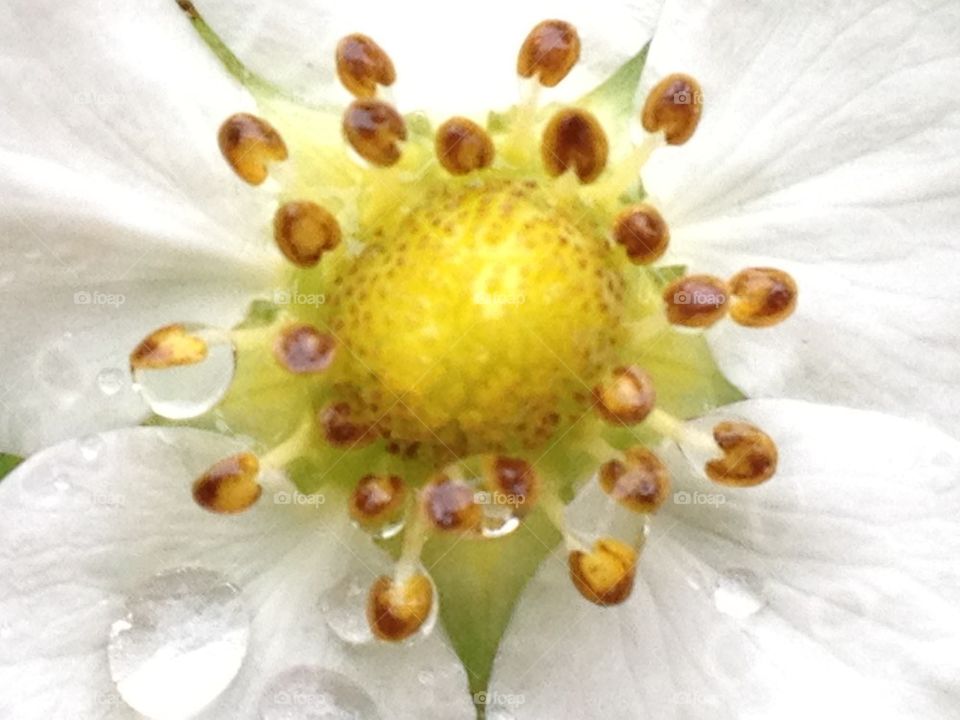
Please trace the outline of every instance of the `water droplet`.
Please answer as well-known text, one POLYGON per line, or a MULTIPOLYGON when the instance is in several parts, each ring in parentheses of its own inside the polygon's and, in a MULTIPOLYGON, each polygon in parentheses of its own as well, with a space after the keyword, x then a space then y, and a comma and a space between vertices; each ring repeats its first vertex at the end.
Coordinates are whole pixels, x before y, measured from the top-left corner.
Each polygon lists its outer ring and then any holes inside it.
POLYGON ((402 513, 397 518, 379 525, 366 525, 359 523, 352 519, 351 520, 352 525, 377 540, 386 540, 397 536, 404 528, 406 519, 402 513))
POLYGON ((72 487, 65 472, 56 469, 53 473, 36 471, 21 477, 20 484, 21 495, 28 504, 37 504, 47 507, 51 507, 63 501, 72 487))
POLYGON ((95 461, 99 456, 104 446, 104 441, 98 434, 81 439, 79 442, 79 448, 82 456, 86 461, 91 462, 95 461))
POLYGON ((754 573, 747 569, 729 569, 720 574, 716 581, 713 594, 714 604, 719 611, 736 618, 745 618, 753 615, 766 605, 766 600, 763 595, 763 581, 754 573))
POLYGON ((72 337, 69 333, 63 336, 50 347, 40 354, 35 364, 35 375, 38 380, 55 389, 69 391, 75 395, 77 388, 82 385, 79 365, 75 358, 76 350, 70 346, 72 337))
POLYGON ((136 387, 153 412, 168 419, 186 419, 200 416, 214 407, 226 393, 232 381, 236 367, 235 349, 226 331, 193 324, 185 324, 186 331, 206 341, 208 350, 207 357, 199 363, 162 369, 136 369, 133 375, 136 387))
POLYGON ((375 579, 374 575, 358 571, 349 573, 337 583, 328 589, 320 598, 320 609, 327 625, 335 635, 345 642, 353 645, 371 643, 374 639, 366 617, 367 594, 375 579))
POLYGON ((380 720, 381 716, 375 703, 368 693, 346 676, 320 667, 300 666, 286 671, 275 677, 266 688, 259 703, 259 717, 263 720, 380 720))
POLYGON ((218 573, 198 568, 184 568, 159 573, 135 590, 125 601, 125 616, 112 624, 108 646, 108 656, 111 675, 121 696, 133 709, 151 718, 190 718, 219 696, 236 675, 246 653, 249 636, 249 619, 237 589, 218 573))
POLYGON ((96 379, 98 387, 103 395, 110 397, 116 395, 123 387, 126 380, 126 374, 122 370, 115 368, 105 368, 99 372, 96 379))
POLYGON ((421 685, 428 686, 432 686, 435 682, 435 678, 433 673, 429 671, 425 670, 418 672, 418 681, 421 685))
POLYGON ((498 538, 508 535, 516 530, 520 524, 520 517, 512 506, 486 502, 483 506, 484 516, 481 532, 484 538, 498 538))

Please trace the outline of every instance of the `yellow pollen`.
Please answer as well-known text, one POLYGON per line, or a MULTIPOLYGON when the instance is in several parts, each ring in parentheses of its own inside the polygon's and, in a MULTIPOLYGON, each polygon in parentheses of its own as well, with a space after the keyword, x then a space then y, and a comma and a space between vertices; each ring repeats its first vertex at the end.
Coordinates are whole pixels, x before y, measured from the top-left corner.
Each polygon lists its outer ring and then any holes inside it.
POLYGON ((388 223, 344 273, 330 300, 334 332, 355 362, 346 363, 343 378, 357 396, 347 398, 365 421, 374 423, 390 438, 442 445, 454 455, 537 446, 556 429, 559 415, 566 418, 590 399, 576 399, 611 366, 620 337, 624 284, 617 252, 606 239, 603 229, 592 227, 574 207, 562 206, 534 183, 503 181, 436 191, 398 220, 388 223))

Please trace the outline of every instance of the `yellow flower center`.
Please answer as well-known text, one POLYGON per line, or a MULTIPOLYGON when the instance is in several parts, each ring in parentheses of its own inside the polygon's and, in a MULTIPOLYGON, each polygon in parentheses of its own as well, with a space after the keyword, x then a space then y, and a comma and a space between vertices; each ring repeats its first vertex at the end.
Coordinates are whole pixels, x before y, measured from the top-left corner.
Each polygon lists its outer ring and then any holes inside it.
POLYGON ((342 377, 354 397, 347 398, 366 422, 377 425, 391 438, 442 445, 455 455, 537 446, 555 430, 559 420, 582 408, 592 387, 611 363, 622 332, 624 282, 617 257, 585 207, 559 205, 556 198, 533 182, 491 180, 459 187, 439 186, 411 210, 386 219, 371 231, 371 241, 340 277, 331 299, 332 326, 347 356, 343 358, 342 377))

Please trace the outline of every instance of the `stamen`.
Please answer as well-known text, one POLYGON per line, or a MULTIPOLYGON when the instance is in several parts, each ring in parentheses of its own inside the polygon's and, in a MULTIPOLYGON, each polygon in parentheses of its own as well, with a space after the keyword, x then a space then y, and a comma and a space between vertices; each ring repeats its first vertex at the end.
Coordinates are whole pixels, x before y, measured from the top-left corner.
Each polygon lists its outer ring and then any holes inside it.
POLYGON ((389 86, 395 82, 396 76, 394 65, 385 51, 368 36, 356 33, 344 37, 339 42, 336 51, 336 65, 338 76, 345 88, 357 98, 372 98, 376 93, 378 85, 389 86))
POLYGON ((461 117, 454 117, 443 123, 437 131, 435 142, 437 158, 452 175, 464 175, 478 169, 489 167, 494 159, 495 150, 492 140, 484 129, 469 119, 461 117))
POLYGON ((287 160, 288 154, 286 146, 278 132, 266 121, 253 115, 240 113, 230 117, 221 125, 218 136, 220 150, 237 175, 251 185, 260 185, 268 176, 267 164, 287 160))
POLYGON ((376 437, 375 429, 370 425, 351 419, 352 411, 350 405, 344 402, 335 402, 325 407, 318 413, 317 420, 328 443, 334 446, 348 449, 362 446, 371 443, 376 437))
POLYGON ((581 183, 585 184, 594 181, 606 167, 609 149, 608 141, 600 123, 591 113, 580 109, 571 108, 558 111, 550 120, 544 132, 541 148, 542 161, 548 174, 556 178, 572 167, 581 183))
POLYGON ((315 444, 317 432, 317 419, 313 413, 306 413, 292 434, 280 443, 261 456, 260 462, 262 467, 282 470, 296 459, 306 454, 315 444))
POLYGON ((223 514, 234 514, 248 510, 260 497, 263 490, 257 481, 260 465, 256 456, 245 452, 222 459, 212 466, 194 482, 192 490, 193 497, 197 504, 211 512, 223 514))
POLYGON ((666 306, 667 319, 671 324, 694 328, 710 327, 726 315, 729 294, 726 283, 721 279, 708 275, 689 275, 670 283, 664 290, 662 296, 666 306))
POLYGON ((730 289, 733 299, 730 309, 730 317, 739 324, 751 327, 768 327, 783 321, 792 314, 796 307, 798 290, 795 282, 791 276, 780 270, 772 268, 748 268, 737 273, 729 282, 730 289))
POLYGON ((616 242, 625 247, 629 259, 636 264, 649 264, 660 258, 665 252, 668 246, 670 236, 668 227, 659 212, 652 206, 644 203, 627 208, 618 217, 614 226, 614 235, 616 242))
POLYGON ((484 518, 482 507, 476 502, 475 490, 462 480, 452 478, 445 474, 438 474, 422 489, 422 501, 425 517, 432 526, 442 531, 469 532, 479 531, 484 518))
POLYGON ((568 564, 571 578, 576 588, 584 598, 600 606, 616 605, 626 600, 631 593, 634 584, 637 556, 636 551, 627 544, 612 538, 601 538, 594 543, 592 551, 573 550, 568 557, 568 564))
POLYGON ((545 20, 534 27, 525 40, 518 55, 517 72, 521 77, 530 78, 536 75, 539 83, 547 87, 554 87, 564 79, 579 59, 581 47, 580 38, 574 26, 562 20, 545 20))
POLYGON ((408 638, 423 626, 430 616, 434 600, 433 584, 427 574, 417 573, 402 579, 380 576, 373 584, 368 595, 367 610, 367 617, 371 630, 379 639, 395 642, 408 638))
POLYGON ((646 371, 634 366, 616 368, 606 382, 594 388, 595 405, 598 412, 604 419, 613 424, 623 424, 630 425, 642 422, 655 406, 656 394, 652 379, 646 371))
POLYGON ((649 133, 662 132, 668 144, 675 145, 683 144, 693 136, 699 122, 702 111, 702 93, 699 85, 695 79, 686 74, 672 74, 660 81, 648 95, 642 113, 642 125, 649 133))
POLYGON ((536 502, 540 489, 540 478, 530 463, 522 459, 498 456, 488 460, 485 466, 485 476, 488 485, 494 493, 494 500, 503 504, 509 505, 517 516, 522 516, 528 513, 536 502))
POLYGON ((612 460, 601 466, 599 473, 600 485, 606 493, 632 511, 639 513, 654 513, 666 500, 670 491, 670 478, 667 468, 655 454, 646 448, 637 446, 626 451, 624 461, 612 460))
POLYGON ((334 337, 321 332, 311 325, 303 323, 286 327, 279 333, 274 344, 274 355, 279 364, 290 372, 297 374, 309 374, 322 372, 328 368, 334 359, 336 346, 334 337))
POLYGON ((319 262, 323 253, 338 246, 342 238, 341 229, 335 217, 325 209, 310 201, 296 201, 286 203, 279 208, 274 217, 274 238, 277 245, 286 258, 299 267, 313 267, 319 262))
POLYGON ((778 459, 777 447, 771 438, 758 428, 745 422, 735 421, 722 421, 715 426, 713 436, 723 453, 723 458, 712 460, 706 463, 705 470, 710 479, 721 484, 740 487, 758 485, 775 475, 778 459))
POLYGON ((401 153, 399 143, 407 139, 407 132, 404 120, 392 105, 376 100, 357 100, 349 106, 343 118, 343 130, 346 138, 356 152, 368 161, 382 167, 394 165, 400 159, 401 153))
POLYGON ((349 509, 351 517, 360 525, 366 528, 376 528, 396 522, 403 512, 408 489, 402 479, 395 475, 379 475, 369 474, 360 479, 350 498, 349 509))
POLYGON ((158 329, 141 341, 130 354, 130 365, 132 370, 155 369, 167 369, 173 367, 196 364, 205 360, 208 354, 208 344, 201 338, 191 334, 183 324, 172 324, 158 329))

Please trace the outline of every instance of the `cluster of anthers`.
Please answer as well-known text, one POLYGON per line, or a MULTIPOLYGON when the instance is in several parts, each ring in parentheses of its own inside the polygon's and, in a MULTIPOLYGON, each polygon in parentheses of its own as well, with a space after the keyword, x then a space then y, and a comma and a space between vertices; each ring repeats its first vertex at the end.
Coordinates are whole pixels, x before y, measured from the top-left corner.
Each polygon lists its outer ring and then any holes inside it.
MULTIPOLYGON (((276 210, 273 230, 276 246, 290 264, 288 290, 323 289, 324 304, 283 306, 277 319, 257 335, 282 369, 309 382, 312 411, 294 435, 259 457, 249 451, 223 459, 195 480, 194 500, 213 513, 242 513, 261 499, 266 468, 281 469, 309 453, 334 466, 345 453, 363 452, 375 466, 353 481, 348 510, 356 524, 382 538, 404 532, 394 573, 377 578, 368 592, 366 615, 374 636, 394 642, 412 636, 437 609, 437 591, 419 557, 432 533, 456 533, 486 539, 510 532, 539 505, 568 543, 570 580, 585 599, 602 606, 622 603, 631 592, 647 519, 671 498, 669 471, 653 451, 635 442, 621 452, 624 431, 645 430, 678 443, 709 479, 726 486, 752 486, 770 479, 777 465, 777 447, 758 427, 733 419, 714 425, 712 436, 658 408, 652 377, 632 360, 665 327, 704 329, 726 318, 751 328, 774 325, 794 311, 797 289, 789 275, 771 268, 746 268, 728 280, 700 273, 659 284, 651 305, 651 265, 666 253, 670 235, 666 221, 639 189, 639 170, 655 149, 685 143, 695 132, 702 110, 701 90, 693 78, 678 73, 664 78, 649 92, 639 120, 647 135, 618 158, 597 116, 585 107, 542 107, 538 89, 558 85, 580 58, 580 38, 570 23, 547 19, 528 33, 516 63, 525 95, 517 107, 486 128, 465 117, 452 117, 432 131, 416 131, 385 97, 396 76, 391 58, 371 39, 359 33, 342 38, 335 55, 339 78, 355 99, 342 115, 343 157, 364 180, 348 194, 306 184, 276 210), (585 451, 595 458, 598 483, 610 498, 603 530, 590 535, 569 526, 562 483, 541 462, 547 453, 585 451), (636 533, 615 538, 609 528, 624 508, 637 519, 636 533), (529 139, 539 136, 538 154, 529 139)), ((281 134, 262 118, 239 113, 219 128, 219 148, 237 176, 259 186, 289 154, 281 134)), ((211 335, 185 323, 155 330, 130 355, 135 380, 148 389, 159 375, 209 360, 211 335)), ((231 352, 245 352, 251 337, 229 330, 231 352)))

